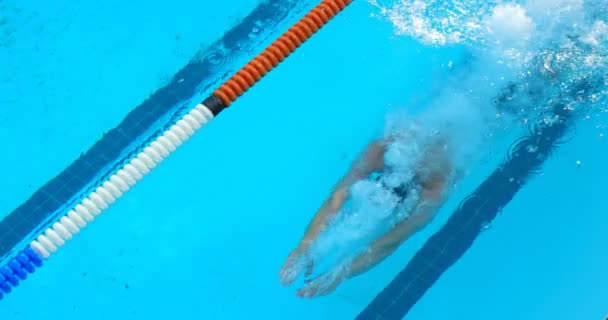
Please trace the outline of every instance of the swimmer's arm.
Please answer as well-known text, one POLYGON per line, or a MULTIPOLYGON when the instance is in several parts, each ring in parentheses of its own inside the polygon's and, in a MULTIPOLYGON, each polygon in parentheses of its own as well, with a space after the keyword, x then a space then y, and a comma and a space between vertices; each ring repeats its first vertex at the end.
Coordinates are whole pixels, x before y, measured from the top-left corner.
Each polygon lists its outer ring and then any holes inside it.
POLYGON ((338 190, 342 188, 348 188, 358 181, 365 178, 375 171, 381 171, 384 167, 384 155, 387 149, 387 145, 388 141, 383 139, 384 140, 377 140, 369 144, 365 151, 363 153, 355 162, 351 167, 349 171, 339 182, 335 189, 338 190))
POLYGON ((387 151, 388 145, 395 141, 398 137, 395 135, 389 135, 391 136, 376 140, 369 144, 366 149, 353 164, 348 172, 339 182, 335 188, 334 194, 339 191, 345 191, 358 181, 366 178, 372 173, 383 170, 385 166, 384 156, 387 151))
POLYGON ((365 178, 374 172, 384 168, 384 154, 386 150, 386 140, 377 140, 369 144, 367 148, 351 167, 349 171, 337 184, 331 194, 322 205, 309 225, 300 244, 303 249, 307 249, 316 239, 327 226, 331 220, 337 213, 348 196, 348 190, 354 183, 365 178))
POLYGON ((357 276, 368 271, 394 252, 402 243, 415 233, 431 222, 442 200, 442 195, 445 183, 441 182, 434 185, 431 189, 427 189, 421 197, 426 204, 419 205, 417 209, 407 218, 402 221, 392 230, 372 243, 366 252, 354 259, 347 271, 346 277, 348 278, 357 276))
POLYGON ((375 241, 367 250, 366 252, 360 255, 352 262, 348 271, 347 278, 355 277, 368 271, 393 253, 405 240, 428 224, 433 219, 434 215, 429 209, 429 212, 419 212, 401 222, 391 231, 375 241))

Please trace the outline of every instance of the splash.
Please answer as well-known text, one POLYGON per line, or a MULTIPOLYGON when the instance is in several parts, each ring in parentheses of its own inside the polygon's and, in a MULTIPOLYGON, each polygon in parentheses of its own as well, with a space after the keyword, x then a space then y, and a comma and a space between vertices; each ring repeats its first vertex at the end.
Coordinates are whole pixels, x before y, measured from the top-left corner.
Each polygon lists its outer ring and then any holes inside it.
MULTIPOLYGON (((497 0, 493 1, 465 0, 442 1, 438 0, 425 1, 419 0, 367 0, 376 10, 379 16, 391 22, 395 29, 395 34, 414 38, 427 45, 439 46, 456 44, 463 45, 475 50, 484 50, 522 59, 531 59, 541 49, 564 40, 559 37, 569 34, 584 34, 593 29, 595 33, 591 37, 606 37, 605 21, 608 11, 606 3, 600 0, 545 0, 511 1, 497 0)), ((596 41, 597 46, 602 41, 596 41)))
POLYGON ((465 0, 447 1, 437 0, 423 1, 425 0, 397 1, 369 0, 369 2, 379 10, 379 14, 393 23, 397 35, 405 35, 413 37, 426 44, 435 45, 442 45, 476 41, 481 38, 484 32, 483 19, 490 11, 495 2, 491 1, 465 0))
POLYGON ((543 102, 568 92, 570 87, 585 79, 591 79, 604 89, 595 90, 587 97, 588 102, 596 105, 592 108, 586 108, 589 117, 596 119, 607 112, 599 102, 606 98, 606 88, 608 69, 608 3, 603 0, 566 0, 490 1, 468 0, 436 1, 404 0, 367 0, 376 9, 381 18, 389 21, 394 25, 396 35, 411 37, 429 46, 459 45, 467 51, 471 58, 465 71, 455 77, 458 81, 444 89, 447 95, 458 96, 461 105, 470 106, 469 111, 478 113, 485 123, 477 134, 493 135, 492 128, 513 126, 517 121, 521 126, 543 118, 546 111, 543 102), (558 92, 549 92, 544 86, 555 86, 558 92), (522 92, 528 89, 532 93, 513 95, 514 91, 522 92), (495 120, 488 116, 495 113, 495 120), (523 110, 518 105, 526 106, 523 110))

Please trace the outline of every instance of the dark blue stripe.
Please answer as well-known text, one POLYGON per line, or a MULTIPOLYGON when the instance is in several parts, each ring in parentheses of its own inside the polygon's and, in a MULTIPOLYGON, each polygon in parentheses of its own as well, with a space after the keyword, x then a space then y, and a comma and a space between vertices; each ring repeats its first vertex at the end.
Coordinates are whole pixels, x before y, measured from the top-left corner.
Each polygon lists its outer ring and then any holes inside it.
POLYGON ((195 95, 197 89, 207 90, 223 76, 224 63, 236 59, 243 54, 243 48, 253 48, 260 34, 270 31, 282 20, 286 18, 291 10, 298 4, 298 0, 277 0, 275 1, 264 1, 238 24, 228 31, 205 51, 198 54, 183 68, 175 75, 170 83, 157 91, 127 115, 120 125, 108 132, 84 154, 66 169, 38 190, 26 201, 0 222, 0 260, 8 255, 15 246, 26 239, 31 233, 39 230, 51 219, 55 218, 66 205, 70 205, 81 197, 83 193, 102 177, 107 175, 133 143, 151 131, 159 120, 174 115, 178 110, 180 105, 195 95))
POLYGON ((591 94, 592 89, 602 88, 601 84, 587 82, 583 80, 572 87, 568 93, 555 97, 552 113, 560 117, 561 121, 548 125, 543 122, 536 126, 529 135, 517 141, 513 146, 507 158, 470 196, 465 199, 440 230, 431 237, 409 262, 405 268, 394 278, 356 318, 358 320, 392 320, 403 319, 412 308, 441 276, 444 272, 458 261, 472 245, 484 228, 492 222, 498 214, 514 197, 517 193, 551 155, 574 121, 572 112, 563 108, 568 101, 585 101, 581 94, 591 94))

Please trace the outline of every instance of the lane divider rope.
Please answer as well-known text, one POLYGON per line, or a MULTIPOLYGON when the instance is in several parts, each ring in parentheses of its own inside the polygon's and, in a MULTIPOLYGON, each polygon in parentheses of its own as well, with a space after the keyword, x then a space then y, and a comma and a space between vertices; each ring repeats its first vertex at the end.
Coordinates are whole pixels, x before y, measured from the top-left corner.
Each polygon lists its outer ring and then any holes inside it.
POLYGON ((273 69, 335 16, 345 8, 353 0, 325 0, 314 8, 299 21, 260 54, 253 59, 216 90, 213 94, 221 99, 222 103, 227 107, 235 100, 273 69))
POLYGON ((0 266, 0 300, 29 275, 42 265, 43 259, 48 259, 84 228, 91 223, 138 182, 200 129, 206 125, 269 72, 273 69, 348 5, 353 0, 324 0, 307 14, 274 42, 218 88, 212 95, 199 104, 146 147, 119 170, 100 185, 71 210, 43 232, 26 248, 18 253, 3 266, 0 266))
POLYGON ((3 297, 3 295, 11 292, 13 287, 15 287, 19 285, 20 280, 25 280, 28 274, 33 273, 38 268, 42 266, 42 260, 39 255, 30 248, 27 248, 17 253, 15 257, 11 259, 4 266, 0 268, 0 301, 3 297))
POLYGON ((154 141, 95 190, 92 192, 64 216, 31 242, 30 247, 42 258, 47 259, 68 241, 70 240, 112 204, 121 197, 139 181, 193 135, 198 130, 211 121, 215 115, 201 102, 192 110, 154 141))

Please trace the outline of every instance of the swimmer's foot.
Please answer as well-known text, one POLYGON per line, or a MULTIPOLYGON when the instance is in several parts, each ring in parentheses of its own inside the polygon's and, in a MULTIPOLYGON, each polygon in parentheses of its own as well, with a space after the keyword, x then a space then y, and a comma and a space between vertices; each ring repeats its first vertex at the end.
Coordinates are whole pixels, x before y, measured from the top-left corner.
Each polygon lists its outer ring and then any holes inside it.
POLYGON ((296 296, 303 298, 313 298, 323 296, 332 293, 338 286, 346 277, 346 270, 343 268, 338 268, 337 270, 321 275, 313 279, 306 281, 306 285, 304 287, 297 291, 296 296))
POLYGON ((295 281, 303 272, 305 276, 309 276, 313 272, 314 264, 312 260, 306 252, 301 252, 304 250, 296 249, 289 256, 287 260, 282 268, 280 272, 281 280, 282 285, 289 285, 295 281))

